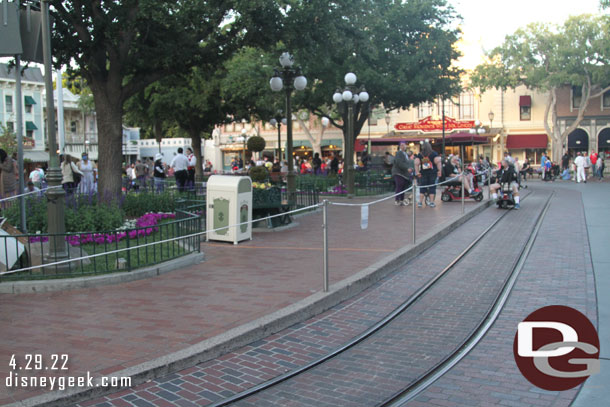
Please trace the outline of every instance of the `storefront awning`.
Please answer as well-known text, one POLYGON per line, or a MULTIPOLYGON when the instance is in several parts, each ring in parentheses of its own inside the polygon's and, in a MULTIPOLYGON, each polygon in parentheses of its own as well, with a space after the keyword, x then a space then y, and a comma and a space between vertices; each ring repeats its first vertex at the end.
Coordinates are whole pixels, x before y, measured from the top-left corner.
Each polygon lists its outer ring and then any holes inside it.
POLYGON ((49 153, 44 151, 24 151, 23 155, 25 160, 26 159, 27 159, 33 162, 38 163, 48 162, 49 160, 49 153))
POLYGON ((26 131, 33 131, 38 129, 36 125, 32 122, 30 121, 26 121, 26 131))
POLYGON ((512 134, 508 135, 506 145, 508 149, 546 149, 548 145, 548 139, 546 134, 512 134))
POLYGON ((457 133, 453 133, 445 136, 445 145, 455 145, 484 144, 489 143, 488 137, 466 132, 459 132, 457 133))
POLYGON ((36 104, 35 100, 30 96, 25 96, 24 99, 24 104, 27 106, 31 106, 36 104))
POLYGON ((341 149, 343 144, 343 140, 341 139, 329 139, 327 140, 322 140, 321 145, 322 148, 336 148, 341 149))
POLYGON ((531 106, 531 96, 527 95, 525 96, 520 96, 519 102, 519 106, 531 106))

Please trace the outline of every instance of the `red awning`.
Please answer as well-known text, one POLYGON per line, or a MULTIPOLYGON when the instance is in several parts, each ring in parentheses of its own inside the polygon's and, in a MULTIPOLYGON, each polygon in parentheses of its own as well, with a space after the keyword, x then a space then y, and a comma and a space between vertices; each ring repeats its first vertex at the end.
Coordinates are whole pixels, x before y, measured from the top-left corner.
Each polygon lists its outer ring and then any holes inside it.
POLYGON ((506 145, 507 149, 543 149, 547 148, 548 143, 548 139, 546 134, 519 134, 517 135, 508 135, 506 145))
POLYGON ((355 144, 354 145, 354 152, 362 152, 366 149, 368 142, 364 140, 356 140, 355 144))
POLYGON ((519 102, 519 106, 531 106, 531 96, 527 95, 525 96, 520 96, 519 102))

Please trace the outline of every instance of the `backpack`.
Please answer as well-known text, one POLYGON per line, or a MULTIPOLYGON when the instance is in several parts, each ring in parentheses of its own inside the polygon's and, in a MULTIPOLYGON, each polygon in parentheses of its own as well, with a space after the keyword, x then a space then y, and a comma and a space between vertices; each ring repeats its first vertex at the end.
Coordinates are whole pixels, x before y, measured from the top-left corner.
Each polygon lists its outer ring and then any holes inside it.
POLYGON ((432 164, 429 158, 428 157, 424 157, 421 164, 422 170, 428 170, 432 169, 432 164))
POLYGON ((72 172, 73 177, 73 181, 77 186, 80 182, 81 180, 81 175, 73 170, 73 165, 70 161, 69 165, 72 172))

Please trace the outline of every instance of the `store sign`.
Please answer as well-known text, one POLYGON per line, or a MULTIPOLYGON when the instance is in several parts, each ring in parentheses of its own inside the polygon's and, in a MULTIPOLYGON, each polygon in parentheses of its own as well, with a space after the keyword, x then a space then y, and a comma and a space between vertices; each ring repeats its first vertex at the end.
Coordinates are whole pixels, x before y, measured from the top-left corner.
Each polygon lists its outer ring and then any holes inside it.
MULTIPOLYGON (((419 121, 413 123, 398 123, 395 125, 395 129, 401 131, 409 130, 432 131, 442 131, 443 127, 443 119, 433 119, 429 116, 419 121)), ((458 129, 469 129, 475 126, 475 121, 458 121, 450 117, 445 117, 445 130, 450 131, 458 129)))

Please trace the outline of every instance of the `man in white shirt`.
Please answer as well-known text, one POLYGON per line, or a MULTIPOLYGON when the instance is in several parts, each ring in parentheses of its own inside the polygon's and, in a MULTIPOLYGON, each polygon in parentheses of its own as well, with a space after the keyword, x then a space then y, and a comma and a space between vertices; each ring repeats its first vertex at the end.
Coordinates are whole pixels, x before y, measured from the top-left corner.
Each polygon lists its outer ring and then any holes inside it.
POLYGON ((188 171, 189 161, 187 157, 183 154, 183 150, 180 146, 177 151, 177 154, 173 158, 171 162, 170 167, 174 169, 174 173, 178 190, 179 192, 183 192, 188 178, 188 171))
POLYGON ((582 182, 583 180, 586 184, 586 176, 585 169, 586 161, 585 157, 582 156, 581 152, 578 152, 576 157, 574 161, 574 163, 576 167, 576 178, 578 183, 582 182))
POLYGON ((186 156, 188 160, 187 175, 187 180, 186 185, 190 190, 194 190, 195 180, 195 176, 197 160, 196 156, 194 154, 192 149, 189 146, 186 150, 187 153, 186 156))

